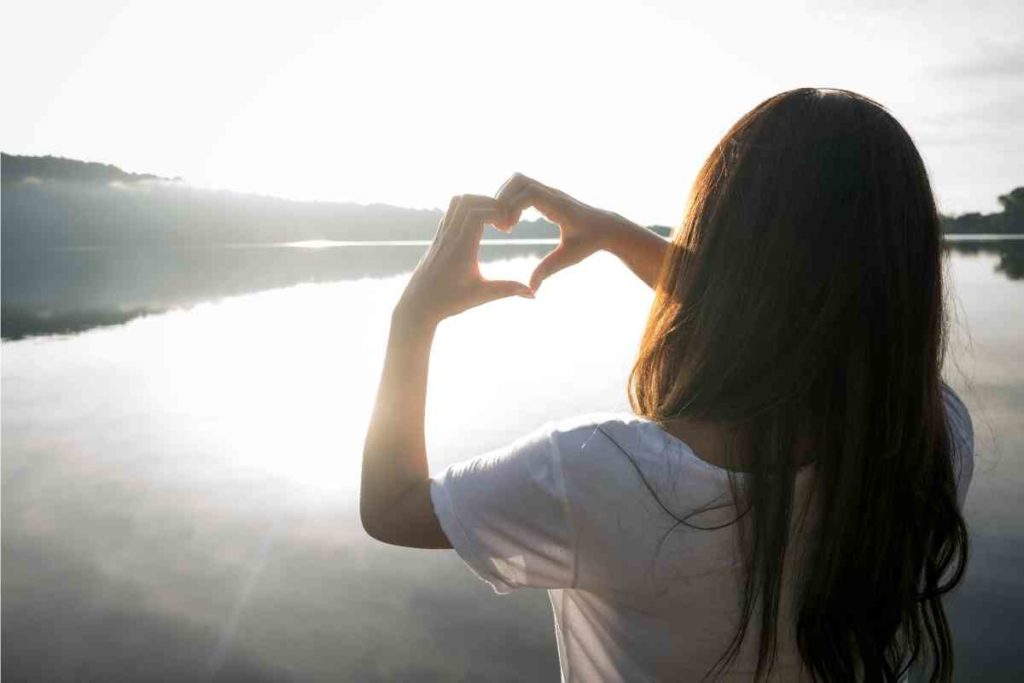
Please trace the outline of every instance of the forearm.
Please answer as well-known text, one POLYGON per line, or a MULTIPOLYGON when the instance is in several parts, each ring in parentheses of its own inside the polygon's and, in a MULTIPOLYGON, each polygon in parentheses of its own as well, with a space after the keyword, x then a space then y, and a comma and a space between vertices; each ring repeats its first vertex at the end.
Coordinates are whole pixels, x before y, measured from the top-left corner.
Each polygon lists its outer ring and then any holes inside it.
POLYGON ((620 258, 628 268, 651 288, 655 287, 663 261, 668 250, 670 242, 653 231, 632 222, 616 214, 611 214, 612 218, 608 221, 605 238, 602 242, 602 248, 620 258))
POLYGON ((364 520, 379 519, 405 491, 429 476, 424 430, 425 406, 430 352, 436 327, 433 323, 417 321, 396 309, 392 316, 390 331, 379 388, 364 447, 361 478, 360 512, 364 520))

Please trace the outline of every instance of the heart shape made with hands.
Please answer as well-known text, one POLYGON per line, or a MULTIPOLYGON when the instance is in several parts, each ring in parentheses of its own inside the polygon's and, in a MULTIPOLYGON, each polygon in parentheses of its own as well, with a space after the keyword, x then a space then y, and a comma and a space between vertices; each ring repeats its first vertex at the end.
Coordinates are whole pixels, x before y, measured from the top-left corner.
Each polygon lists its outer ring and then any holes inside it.
POLYGON ((599 212, 564 193, 541 183, 522 174, 516 173, 502 185, 495 198, 505 213, 505 217, 492 225, 505 233, 511 232, 519 222, 523 210, 534 207, 543 217, 558 226, 560 234, 559 244, 542 258, 531 275, 529 285, 531 291, 536 292, 543 280, 561 270, 577 263, 599 250, 602 223, 599 212))
POLYGON ((517 173, 501 187, 496 197, 476 195, 460 195, 453 198, 439 225, 437 234, 414 271, 396 307, 403 312, 401 317, 433 324, 473 307, 498 299, 516 295, 532 299, 544 279, 598 251, 614 214, 594 209, 561 192, 517 173), (531 275, 529 286, 515 280, 492 280, 483 278, 479 266, 479 249, 484 227, 487 223, 505 232, 511 232, 526 207, 533 207, 560 228, 559 244, 540 261, 531 275))

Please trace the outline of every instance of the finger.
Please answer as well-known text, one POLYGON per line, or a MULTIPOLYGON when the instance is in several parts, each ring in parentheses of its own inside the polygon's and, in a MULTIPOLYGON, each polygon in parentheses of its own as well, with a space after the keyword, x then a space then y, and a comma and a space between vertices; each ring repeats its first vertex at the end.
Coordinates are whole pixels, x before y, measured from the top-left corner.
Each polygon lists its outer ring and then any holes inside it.
POLYGON ((458 207, 461 200, 461 195, 456 195, 451 198, 449 202, 448 208, 443 215, 430 248, 434 250, 441 248, 447 241, 447 235, 458 207))
POLYGON ((515 173, 507 180, 501 186, 495 196, 496 200, 501 204, 509 208, 509 214, 507 220, 500 227, 508 231, 518 222, 521 211, 516 210, 511 207, 509 200, 516 196, 529 184, 535 182, 530 178, 520 173, 515 173))
POLYGON ((436 245, 446 228, 448 222, 453 213, 458 197, 451 197, 447 210, 443 213, 435 231, 432 242, 432 246, 436 245))
POLYGON ((456 195, 451 198, 447 209, 443 215, 439 228, 439 232, 443 231, 444 228, 447 227, 451 220, 461 199, 461 195, 456 195))
POLYGON ((465 222, 467 213, 472 210, 483 208, 497 209, 499 206, 494 198, 481 195, 476 195, 468 194, 466 195, 460 195, 455 198, 454 206, 449 224, 449 229, 458 228, 462 227, 465 222))
POLYGON ((534 294, 529 287, 524 284, 517 281, 509 280, 483 280, 481 289, 482 303, 512 296, 519 296, 530 299, 534 298, 534 294))
POLYGON ((465 237, 463 227, 468 212, 477 206, 488 203, 495 207, 494 198, 477 195, 457 195, 452 198, 439 231, 441 238, 435 242, 438 249, 446 250, 463 242, 465 237))
POLYGON ((521 173, 517 172, 511 175, 502 185, 496 194, 496 198, 503 195, 516 190, 531 179, 521 173))
POLYGON ((509 179, 504 182, 495 196, 498 199, 506 198, 519 192, 524 187, 537 181, 521 173, 515 172, 509 179))
POLYGON ((502 220, 502 224, 499 228, 506 232, 511 232, 515 225, 517 225, 521 218, 522 208, 518 208, 506 200, 499 200, 504 209, 504 216, 502 220))
POLYGON ((417 270, 424 261, 436 254, 441 250, 443 245, 446 241, 444 237, 447 231, 452 216, 460 196, 455 196, 450 199, 448 209, 443 213, 439 222, 432 240, 429 246, 423 253, 417 265, 417 270))
POLYGON ((516 194, 509 197, 506 201, 507 210, 513 212, 517 222, 524 208, 534 207, 546 218, 558 224, 565 222, 567 215, 564 198, 553 189, 533 181, 520 189, 516 194))
POLYGON ((559 243, 557 247, 546 255, 537 266, 533 272, 530 279, 530 288, 535 292, 537 291, 544 280, 563 269, 575 264, 579 260, 576 254, 559 243))
POLYGON ((495 205, 490 207, 479 207, 469 210, 465 215, 461 226, 453 228, 458 231, 460 244, 475 247, 479 245, 485 225, 489 224, 494 225, 502 220, 504 216, 504 211, 495 205))
POLYGON ((507 231, 520 221, 522 210, 532 205, 543 213, 546 208, 548 212, 558 212, 555 207, 558 197, 558 192, 531 178, 520 173, 516 173, 504 184, 496 197, 508 210, 507 231))

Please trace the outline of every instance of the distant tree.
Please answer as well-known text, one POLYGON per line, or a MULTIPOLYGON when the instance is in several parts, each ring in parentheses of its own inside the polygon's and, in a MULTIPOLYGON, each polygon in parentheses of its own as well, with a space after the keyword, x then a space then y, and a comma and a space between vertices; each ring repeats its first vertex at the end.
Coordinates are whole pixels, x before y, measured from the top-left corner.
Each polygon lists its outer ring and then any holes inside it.
POLYGON ((1024 187, 1018 187, 1006 195, 999 196, 998 200, 1003 207, 1005 212, 1010 213, 1024 213, 1024 187))
POLYGON ((999 196, 998 200, 1003 208, 1003 212, 988 214, 984 214, 977 212, 966 213, 959 216, 940 216, 944 232, 949 233, 971 234, 988 233, 1024 233, 1024 187, 1018 187, 1005 195, 999 196))
POLYGON ((1024 232, 1024 187, 1017 187, 1009 193, 998 197, 998 200, 1003 208, 1002 221, 1006 230, 1014 232, 1024 232))
POLYGON ((180 178, 164 178, 151 174, 126 172, 114 165, 95 162, 86 162, 62 157, 46 156, 25 156, 0 153, 0 176, 4 185, 32 178, 36 180, 57 180, 84 183, 96 183, 103 184, 113 182, 132 183, 147 180, 180 180, 180 178))

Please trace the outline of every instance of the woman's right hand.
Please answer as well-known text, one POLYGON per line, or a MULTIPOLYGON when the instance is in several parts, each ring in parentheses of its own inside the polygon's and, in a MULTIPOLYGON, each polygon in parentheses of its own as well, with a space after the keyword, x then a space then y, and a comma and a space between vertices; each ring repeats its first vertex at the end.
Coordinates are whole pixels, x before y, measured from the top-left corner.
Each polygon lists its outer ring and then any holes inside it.
POLYGON ((519 220, 524 208, 534 207, 547 219, 558 225, 561 237, 558 246, 544 257, 533 272, 528 286, 535 292, 544 279, 569 266, 576 264, 599 250, 608 248, 617 228, 628 221, 619 215, 591 207, 556 189, 547 186, 517 172, 501 188, 496 196, 497 202, 506 209, 506 217, 496 227, 508 232, 519 220))

